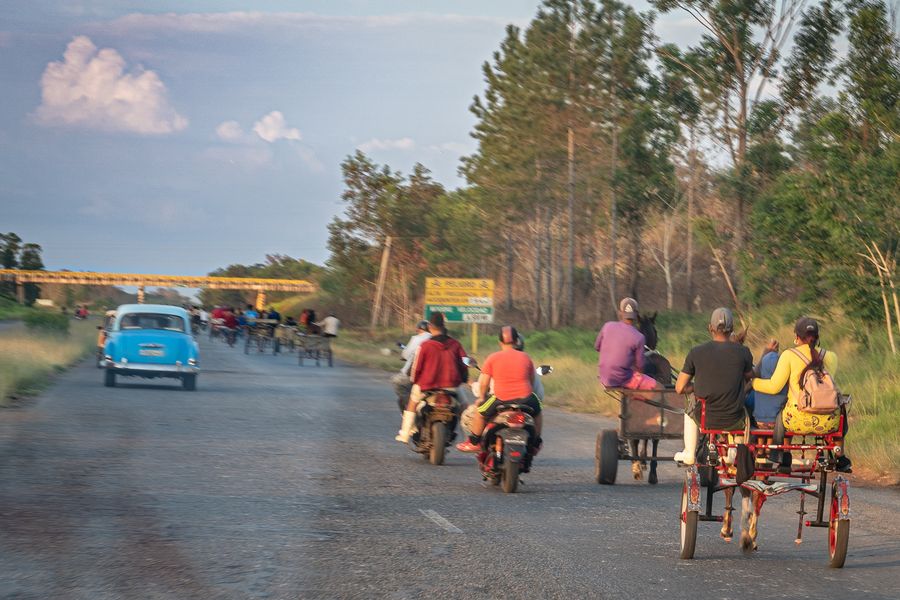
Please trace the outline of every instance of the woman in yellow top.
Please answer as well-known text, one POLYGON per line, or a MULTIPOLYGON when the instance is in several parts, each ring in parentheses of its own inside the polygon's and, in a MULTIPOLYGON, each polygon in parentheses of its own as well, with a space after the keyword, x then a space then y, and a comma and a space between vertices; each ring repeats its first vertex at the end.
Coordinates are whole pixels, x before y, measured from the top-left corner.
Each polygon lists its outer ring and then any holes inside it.
MULTIPOLYGON (((802 434, 819 435, 836 431, 840 425, 840 409, 829 415, 818 415, 804 412, 799 409, 799 400, 801 396, 800 382, 807 370, 824 367, 833 377, 837 367, 837 356, 832 352, 817 348, 819 340, 819 325, 813 318, 803 317, 795 323, 795 348, 783 352, 779 358, 775 371, 769 379, 753 379, 753 390, 763 393, 776 394, 788 383, 787 401, 775 422, 774 443, 783 444, 786 431, 802 434)), ((773 461, 781 463, 781 470, 790 470, 791 452, 783 452, 780 457, 774 451, 770 457, 773 461)))

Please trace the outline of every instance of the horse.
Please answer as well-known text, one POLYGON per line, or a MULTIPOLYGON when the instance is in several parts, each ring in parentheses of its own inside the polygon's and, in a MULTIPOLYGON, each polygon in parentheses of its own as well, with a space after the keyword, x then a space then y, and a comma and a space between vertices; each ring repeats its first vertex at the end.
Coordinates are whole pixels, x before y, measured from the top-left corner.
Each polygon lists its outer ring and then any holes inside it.
MULTIPOLYGON (((658 334, 655 324, 658 313, 654 312, 651 316, 638 316, 637 328, 645 336, 644 373, 656 380, 664 386, 673 386, 674 380, 671 363, 656 350, 658 342, 658 334)), ((648 439, 630 439, 631 455, 639 458, 632 461, 632 471, 634 479, 639 480, 643 477, 642 472, 646 466, 648 453, 647 452, 648 439)), ((658 480, 657 471, 657 461, 653 459, 657 454, 659 439, 651 439, 650 468, 647 481, 651 484, 656 484, 658 480)))

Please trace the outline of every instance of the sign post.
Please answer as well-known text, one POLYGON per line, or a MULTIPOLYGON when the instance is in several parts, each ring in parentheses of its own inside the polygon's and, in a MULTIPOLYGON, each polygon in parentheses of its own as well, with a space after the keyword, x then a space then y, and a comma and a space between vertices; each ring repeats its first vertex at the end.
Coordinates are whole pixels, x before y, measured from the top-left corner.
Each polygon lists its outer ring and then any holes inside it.
POLYGON ((494 281, 489 279, 426 278, 425 293, 425 318, 428 319, 433 312, 442 312, 447 323, 472 323, 472 352, 477 352, 478 338, 477 325, 481 323, 493 324, 494 281))

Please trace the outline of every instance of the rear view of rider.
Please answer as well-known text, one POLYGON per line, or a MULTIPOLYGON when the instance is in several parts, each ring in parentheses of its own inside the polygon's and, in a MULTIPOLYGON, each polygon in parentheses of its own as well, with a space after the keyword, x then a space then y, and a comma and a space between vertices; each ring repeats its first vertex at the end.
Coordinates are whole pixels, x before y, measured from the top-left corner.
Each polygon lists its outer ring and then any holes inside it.
POLYGON ((401 428, 395 440, 407 444, 414 425, 417 405, 425 396, 425 392, 442 389, 458 394, 458 387, 468 381, 468 369, 462 359, 467 356, 459 342, 447 334, 443 314, 438 311, 430 315, 428 329, 432 337, 421 344, 416 354, 411 373, 412 388, 409 401, 403 414, 401 428))
POLYGON ((497 414, 498 405, 511 402, 528 406, 532 411, 535 421, 535 433, 534 448, 541 448, 542 404, 534 393, 535 368, 531 359, 525 352, 517 349, 517 342, 521 339, 515 327, 505 326, 500 330, 499 339, 500 351, 492 354, 485 360, 479 379, 479 396, 476 400, 477 412, 472 421, 470 438, 456 445, 457 450, 464 452, 476 452, 480 450, 480 438, 486 424, 497 414), (492 388, 494 393, 487 397, 492 388))
POLYGON ((646 338, 635 326, 638 318, 638 305, 636 300, 626 297, 621 300, 619 306, 619 321, 610 321, 603 325, 595 341, 595 350, 599 353, 598 368, 599 379, 602 385, 609 388, 622 388, 638 390, 646 390, 661 389, 663 386, 653 378, 643 373, 646 338))
MULTIPOLYGON (((717 308, 712 313, 708 329, 713 339, 690 350, 676 382, 675 391, 680 394, 694 393, 695 397, 706 401, 706 425, 708 429, 735 430, 743 429, 745 424, 744 390, 745 384, 753 375, 753 365, 752 356, 748 348, 732 340, 734 321, 732 312, 726 308, 717 308)), ((686 411, 684 415, 684 450, 674 454, 674 461, 689 465, 695 464, 701 416, 701 408, 698 404, 693 411, 686 411)))
POLYGON ((431 338, 428 321, 424 320, 417 323, 415 333, 411 336, 401 352, 401 357, 405 361, 403 366, 399 372, 392 377, 392 382, 398 398, 402 398, 401 412, 406 408, 410 395, 412 383, 410 377, 413 364, 420 345, 425 341, 431 338))

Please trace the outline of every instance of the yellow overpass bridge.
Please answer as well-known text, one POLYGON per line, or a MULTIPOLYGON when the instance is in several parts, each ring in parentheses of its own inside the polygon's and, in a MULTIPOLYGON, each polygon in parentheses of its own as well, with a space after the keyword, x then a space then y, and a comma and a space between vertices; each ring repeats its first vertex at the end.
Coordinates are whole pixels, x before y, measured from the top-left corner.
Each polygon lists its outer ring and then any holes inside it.
POLYGON ((303 293, 311 293, 316 291, 315 285, 305 280, 250 278, 205 276, 182 276, 91 272, 0 269, 0 281, 15 283, 19 301, 24 303, 24 284, 29 283, 39 284, 43 283, 54 284, 133 286, 138 288, 138 302, 143 303, 145 287, 172 287, 253 290, 257 291, 256 306, 261 309, 266 301, 266 293, 276 291, 303 293))

